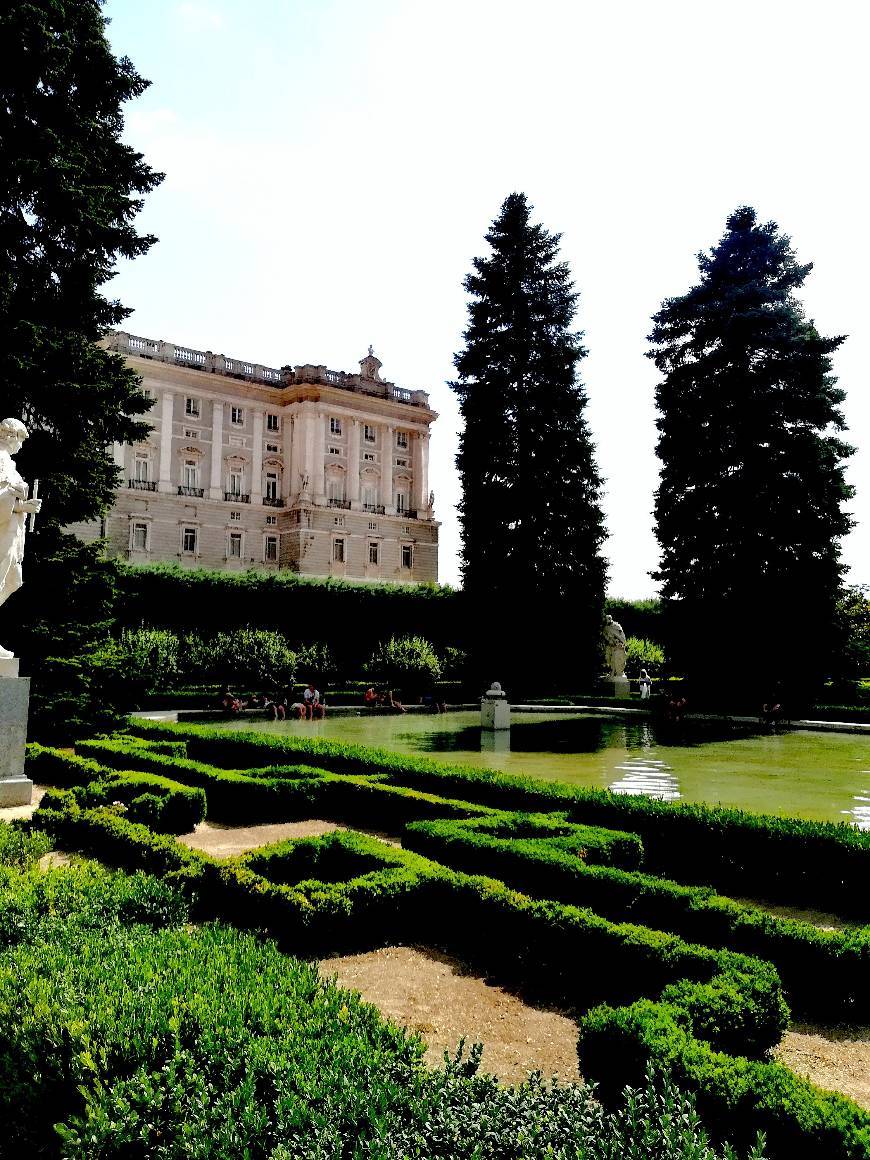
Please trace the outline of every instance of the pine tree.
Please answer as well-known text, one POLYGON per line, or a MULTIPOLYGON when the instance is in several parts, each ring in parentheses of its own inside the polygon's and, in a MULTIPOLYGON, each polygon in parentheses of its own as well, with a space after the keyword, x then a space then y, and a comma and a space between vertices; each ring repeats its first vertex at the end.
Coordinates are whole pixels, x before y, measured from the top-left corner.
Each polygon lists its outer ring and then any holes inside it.
POLYGON ((600 550, 605 534, 599 501, 601 485, 585 415, 586 395, 576 369, 585 354, 581 334, 571 330, 577 303, 567 264, 557 261, 560 237, 531 222, 532 208, 522 193, 508 195, 486 238, 492 252, 476 259, 464 285, 471 297, 463 350, 453 357, 459 378, 451 386, 459 397, 464 426, 456 461, 463 489, 459 512, 463 536, 462 573, 479 675, 536 688, 570 678, 582 685, 596 669, 602 616, 605 566, 600 550))
POLYGON ((666 300, 654 319, 651 355, 663 377, 657 388, 661 481, 654 506, 662 555, 658 574, 685 667, 720 692, 724 687, 747 700, 774 696, 778 683, 796 705, 824 675, 836 637, 835 619, 842 572, 838 541, 852 525, 842 506, 852 493, 844 478, 843 461, 853 450, 836 434, 845 427, 840 406, 844 396, 831 373, 832 355, 844 338, 822 338, 795 296, 813 267, 799 264, 789 241, 773 222, 758 225, 754 209, 742 207, 729 217, 725 234, 709 254, 699 254, 700 281, 683 296, 666 300))
POLYGON ((77 647, 105 615, 111 592, 111 567, 99 562, 98 551, 62 531, 69 523, 96 519, 111 506, 118 473, 111 456, 111 444, 143 438, 149 426, 138 418, 150 405, 123 359, 98 345, 103 334, 131 312, 102 293, 119 257, 132 258, 146 252, 156 239, 138 234, 133 222, 145 194, 162 180, 122 138, 122 105, 148 87, 127 58, 115 59, 109 46, 99 0, 8 0, 0 13, 4 61, 0 85, 0 416, 22 417, 31 432, 16 462, 25 478, 39 477, 44 508, 28 541, 24 590, 15 596, 14 616, 4 607, 3 639, 35 663, 53 641, 55 653, 77 647), (75 577, 77 605, 70 608, 70 592, 58 577, 75 577))

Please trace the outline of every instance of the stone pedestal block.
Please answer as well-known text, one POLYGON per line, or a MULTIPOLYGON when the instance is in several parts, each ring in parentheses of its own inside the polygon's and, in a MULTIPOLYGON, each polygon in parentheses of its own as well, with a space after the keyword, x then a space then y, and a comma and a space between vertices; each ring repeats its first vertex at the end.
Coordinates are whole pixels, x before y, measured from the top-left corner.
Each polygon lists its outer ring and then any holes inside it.
POLYGON ((510 729, 511 719, 510 705, 499 683, 495 682, 481 700, 481 728, 486 731, 501 731, 510 729))
POLYGON ((30 804, 33 783, 24 776, 24 764, 30 684, 29 678, 20 678, 16 676, 0 676, 0 807, 30 804))
POLYGON ((628 698, 630 695, 630 681, 624 676, 615 676, 609 675, 601 678, 601 684, 602 692, 605 696, 619 698, 628 698))

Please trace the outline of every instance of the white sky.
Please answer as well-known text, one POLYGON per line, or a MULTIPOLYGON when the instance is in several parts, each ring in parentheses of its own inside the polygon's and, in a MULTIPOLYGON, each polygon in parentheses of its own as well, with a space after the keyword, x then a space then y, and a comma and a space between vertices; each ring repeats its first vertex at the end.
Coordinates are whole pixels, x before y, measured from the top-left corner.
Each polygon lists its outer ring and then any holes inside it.
POLYGON ((446 382, 465 322, 464 276, 507 192, 524 190, 547 228, 563 234, 563 249, 581 293, 578 321, 590 352, 582 367, 606 493, 612 595, 651 596, 657 553, 650 512, 657 476, 653 400, 655 368, 644 356, 650 317, 665 296, 684 292, 696 277, 695 252, 717 242, 729 210, 747 202, 793 237, 800 260, 816 262, 803 298, 822 333, 850 335, 836 359, 855 456, 850 465, 857 528, 844 544, 853 582, 870 582, 866 541, 870 507, 870 412, 864 380, 870 359, 866 160, 868 89, 866 8, 849 0, 706 0, 641 2, 422 0, 108 0, 109 38, 154 85, 128 108, 127 137, 168 178, 149 198, 138 224, 161 238, 149 255, 124 266, 108 290, 136 310, 127 324, 134 332, 277 365, 312 362, 353 371, 371 341, 384 363, 383 375, 400 385, 428 389, 440 417, 433 430, 431 469, 441 530, 440 579, 457 582, 456 405, 446 382))

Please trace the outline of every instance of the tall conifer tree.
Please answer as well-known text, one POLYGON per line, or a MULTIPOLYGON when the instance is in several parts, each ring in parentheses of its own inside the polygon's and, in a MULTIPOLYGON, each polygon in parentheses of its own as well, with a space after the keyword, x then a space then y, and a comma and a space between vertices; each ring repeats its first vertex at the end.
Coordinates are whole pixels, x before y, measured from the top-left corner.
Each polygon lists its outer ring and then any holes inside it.
POLYGON ((601 487, 585 413, 586 395, 576 369, 585 354, 580 333, 572 330, 577 300, 567 265, 557 260, 560 237, 531 221, 531 207, 523 193, 510 194, 486 237, 491 253, 475 259, 464 285, 471 297, 464 349, 453 358, 459 376, 454 384, 465 425, 456 461, 461 480, 462 569, 479 675, 539 686, 568 676, 582 683, 595 670, 602 615, 605 566, 600 550, 605 534, 599 500, 601 487))
POLYGON ((852 450, 837 434, 845 428, 840 405, 844 396, 831 373, 832 355, 844 338, 821 336, 795 297, 813 266, 798 263, 790 242, 774 223, 758 224, 754 210, 744 206, 728 217, 726 233, 709 254, 699 254, 700 281, 684 295, 666 300, 654 319, 651 355, 663 376, 657 388, 661 481, 654 506, 662 554, 659 574, 684 665, 711 685, 760 700, 784 690, 795 706, 824 675, 836 637, 835 612, 842 571, 838 541, 851 526, 842 506, 851 494, 842 463, 852 450))
POLYGON ((127 58, 116 59, 107 41, 100 0, 7 0, 0 13, 0 39, 5 49, 0 88, 0 416, 22 417, 31 432, 17 460, 26 479, 38 477, 45 505, 28 543, 24 589, 3 612, 2 640, 22 653, 25 664, 80 649, 93 635, 111 597, 111 566, 100 561, 98 547, 84 545, 63 530, 67 524, 98 518, 111 505, 118 474, 111 455, 111 444, 143 438, 149 427, 138 418, 150 405, 123 358, 97 345, 106 330, 119 324, 131 312, 102 293, 119 257, 132 258, 147 251, 156 239, 138 234, 134 222, 144 195, 162 180, 122 139, 122 105, 148 87, 127 58))

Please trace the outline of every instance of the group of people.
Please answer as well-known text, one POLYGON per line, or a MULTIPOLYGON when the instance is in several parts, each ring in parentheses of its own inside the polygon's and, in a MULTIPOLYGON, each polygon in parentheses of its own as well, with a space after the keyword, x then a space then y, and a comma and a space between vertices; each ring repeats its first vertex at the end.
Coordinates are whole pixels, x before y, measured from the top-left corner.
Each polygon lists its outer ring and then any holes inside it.
POLYGON ((385 711, 397 713, 406 713, 405 708, 401 702, 394 694, 393 689, 386 689, 378 691, 373 687, 368 687, 365 691, 363 698, 364 705, 367 709, 385 711))
POLYGON ((226 686, 222 692, 220 699, 220 707, 226 712, 233 714, 238 713, 245 709, 262 710, 269 719, 276 720, 283 720, 294 717, 300 720, 322 719, 326 712, 325 700, 313 682, 309 682, 301 696, 301 700, 293 697, 292 693, 259 694, 255 693, 245 700, 226 686))

